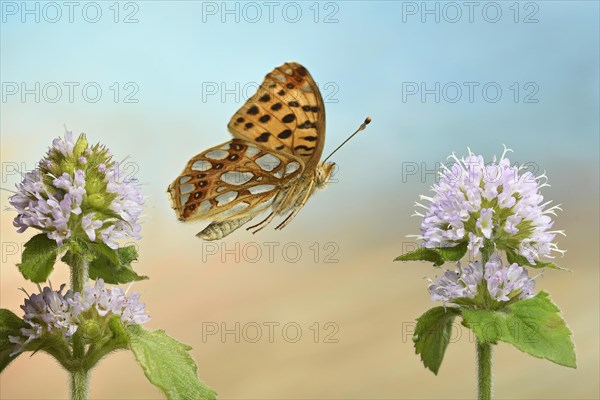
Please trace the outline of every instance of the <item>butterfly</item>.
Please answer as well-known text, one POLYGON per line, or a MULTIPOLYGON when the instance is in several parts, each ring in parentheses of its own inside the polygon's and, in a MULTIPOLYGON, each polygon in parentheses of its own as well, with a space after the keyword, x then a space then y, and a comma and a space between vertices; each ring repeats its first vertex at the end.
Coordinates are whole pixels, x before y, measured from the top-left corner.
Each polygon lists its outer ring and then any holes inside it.
MULTIPOLYGON (((282 229, 291 222, 316 190, 325 188, 335 168, 335 163, 320 162, 325 136, 325 111, 323 99, 315 82, 306 68, 297 63, 291 62, 281 65, 268 73, 258 89, 233 116, 228 124, 228 129, 234 138, 227 142, 208 149, 190 159, 183 171, 168 187, 172 207, 181 221, 211 220, 210 224, 196 235, 205 240, 215 240, 223 238, 242 226, 264 211, 270 209, 270 213, 264 220, 247 228, 255 233, 265 227, 278 215, 286 216, 276 229, 282 229)), ((358 130, 341 145, 364 128, 371 121, 368 117, 358 130)))

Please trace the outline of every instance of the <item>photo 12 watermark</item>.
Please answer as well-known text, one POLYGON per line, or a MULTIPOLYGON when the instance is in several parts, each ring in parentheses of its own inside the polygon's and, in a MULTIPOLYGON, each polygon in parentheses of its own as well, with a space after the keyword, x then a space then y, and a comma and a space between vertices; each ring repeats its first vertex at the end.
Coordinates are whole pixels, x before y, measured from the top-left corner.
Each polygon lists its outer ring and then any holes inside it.
MULTIPOLYGON (((20 182, 27 173, 36 172, 39 163, 35 163, 23 161, 4 161, 0 164, 1 180, 2 188, 9 190, 11 185, 9 184, 20 182)), ((129 160, 125 160, 121 162, 116 162, 111 168, 111 174, 107 181, 116 183, 125 182, 129 182, 136 181, 140 170, 140 166, 137 162, 129 160)))
POLYGON ((140 86, 134 81, 102 83, 93 81, 82 82, 76 81, 68 81, 58 82, 54 81, 46 82, 37 81, 31 82, 19 81, 3 81, 1 84, 1 99, 2 103, 86 103, 94 104, 102 101, 126 104, 134 104, 139 103, 138 95, 140 91, 140 86))
POLYGON ((60 2, 50 1, 1 1, 0 5, 1 19, 2 23, 21 23, 25 24, 38 23, 54 24, 61 23, 66 23, 70 24, 79 23, 95 24, 105 21, 109 21, 114 23, 133 24, 139 23, 140 3, 129 1, 124 2, 118 1, 100 1, 96 2, 64 1, 60 2))
POLYGON ((317 344, 335 344, 339 343, 338 335, 340 328, 336 322, 314 322, 307 324, 292 321, 280 322, 273 321, 227 322, 203 321, 201 329, 202 343, 216 342, 225 343, 276 343, 276 342, 293 344, 301 342, 311 342, 317 344))
MULTIPOLYGON (((535 323, 527 323, 515 321, 503 326, 495 322, 491 322, 483 324, 473 323, 470 328, 466 328, 460 322, 452 321, 450 330, 446 328, 445 324, 439 323, 431 325, 428 330, 421 334, 421 336, 429 336, 430 341, 434 336, 439 342, 442 338, 450 343, 456 343, 466 338, 469 343, 477 343, 477 338, 473 331, 481 332, 479 334, 492 342, 501 337, 509 335, 513 338, 515 343, 519 343, 534 344, 539 343, 539 336, 540 326, 535 323)), ((414 343, 415 328, 417 327, 417 322, 413 321, 402 322, 402 343, 414 343)))
POLYGON ((434 81, 426 82, 406 81, 401 83, 401 98, 403 103, 415 102, 428 103, 489 103, 510 102, 522 104, 536 104, 540 102, 539 95, 540 88, 538 83, 533 81, 521 82, 514 81, 506 84, 494 81, 481 82, 479 81, 461 81, 463 82, 452 81, 446 82, 434 81))
MULTIPOLYGON (((450 179, 454 182, 459 182, 465 180, 472 182, 482 178, 473 173, 473 169, 462 169, 453 159, 449 159, 444 162, 408 161, 401 162, 401 183, 437 183, 441 178, 440 171, 449 171, 446 175, 446 179, 450 179)), ((482 171, 483 178, 487 182, 499 184, 507 180, 512 183, 534 183, 539 176, 540 171, 540 167, 538 163, 533 161, 527 161, 522 163, 513 163, 508 170, 492 162, 486 164, 482 171), (532 174, 518 175, 519 171, 523 172, 528 171, 532 174)))
POLYGON ((479 23, 495 24, 506 21, 518 24, 539 24, 539 16, 540 6, 538 2, 506 1, 497 2, 493 1, 465 1, 461 2, 449 1, 403 1, 401 7, 401 17, 402 23, 445 23, 449 24, 466 23, 470 24, 479 23))
POLYGON ((284 242, 219 242, 203 241, 201 244, 201 257, 202 263, 212 262, 227 263, 282 263, 295 264, 299 263, 330 264, 335 264, 340 262, 338 255, 340 247, 337 242, 331 241, 323 243, 315 242, 308 244, 302 244, 294 241, 284 242))
MULTIPOLYGON (((23 252, 27 249, 29 259, 37 259, 41 261, 47 257, 47 248, 30 244, 25 241, 24 242, 12 241, 2 241, 0 244, 0 255, 2 264, 18 265, 22 260, 23 252)), ((139 246, 137 242, 128 241, 130 242, 122 243, 123 248, 124 247, 132 246, 137 253, 139 250, 139 246)), ((92 249, 91 252, 101 258, 104 254, 96 249, 92 249)), ((138 259, 134 259, 129 262, 132 264, 138 263, 138 259)))
MULTIPOLYGON (((256 82, 220 82, 209 81, 201 83, 201 99, 202 103, 215 102, 225 103, 231 101, 235 103, 239 103, 248 100, 257 92, 260 87, 260 83, 256 82)), ((335 82, 325 82, 321 84, 316 83, 322 96, 324 103, 339 103, 338 94, 340 90, 339 85, 335 82)), ((273 98, 284 95, 278 95, 279 88, 267 88, 267 93, 273 98)), ((292 91, 288 91, 287 96, 298 98, 299 96, 292 91)))
POLYGON ((219 2, 203 1, 201 5, 201 19, 202 23, 214 22, 227 23, 278 23, 282 22, 294 24, 301 22, 310 22, 324 24, 332 24, 339 23, 339 19, 340 3, 328 1, 329 2, 283 2, 273 1, 257 2, 223 1, 219 2))

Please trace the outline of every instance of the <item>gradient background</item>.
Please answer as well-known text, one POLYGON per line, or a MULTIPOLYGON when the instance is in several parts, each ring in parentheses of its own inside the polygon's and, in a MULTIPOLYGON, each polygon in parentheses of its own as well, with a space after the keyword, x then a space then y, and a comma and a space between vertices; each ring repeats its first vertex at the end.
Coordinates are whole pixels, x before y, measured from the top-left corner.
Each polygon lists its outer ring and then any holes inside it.
MULTIPOLYGON (((1 106, 2 189, 12 189, 20 179, 16 169, 31 169, 55 136, 63 134, 63 124, 109 146, 118 159, 130 156, 127 168, 141 180, 147 200, 137 271, 152 278, 134 285, 153 316, 148 328, 161 328, 192 347, 201 378, 226 399, 462 398, 475 396, 475 347, 466 330, 458 328, 438 376, 424 369, 409 338, 413 320, 431 306, 424 279, 439 273, 425 263, 393 263, 391 259, 415 245, 405 235, 417 233, 420 220, 412 217, 413 203, 434 181, 433 168, 453 150, 464 155, 467 146, 486 157, 501 153, 503 143, 515 150, 510 159, 549 176, 552 187, 544 189, 544 196, 564 205, 555 226, 568 232, 558 245, 569 252, 558 262, 574 273, 548 271, 538 278, 537 288, 549 291, 574 332, 579 367, 576 371, 528 356, 505 344, 497 346, 494 369, 496 398, 599 398, 599 205, 598 201, 599 159, 599 5, 594 1, 517 3, 520 12, 516 23, 513 2, 498 2, 502 15, 496 24, 483 19, 484 6, 492 20, 496 9, 480 1, 470 23, 467 6, 461 6, 462 19, 452 24, 456 11, 439 2, 440 22, 432 15, 408 15, 406 11, 423 3, 397 2, 278 2, 270 22, 268 8, 259 1, 262 15, 256 23, 256 9, 239 2, 226 4, 235 14, 222 14, 223 3, 147 1, 119 4, 119 23, 114 22, 113 2, 98 3, 103 13, 97 24, 84 21, 80 2, 70 23, 67 8, 61 5, 62 19, 54 24, 51 8, 36 23, 34 15, 11 15, 2 1, 0 81, 27 85, 70 82, 80 83, 70 103, 65 85, 61 100, 51 103, 54 91, 40 97, 3 94, 1 106), (327 107, 327 154, 370 114, 374 123, 333 158, 339 166, 335 184, 312 198, 294 222, 282 232, 274 232, 273 225, 256 235, 241 231, 209 247, 194 236, 204 225, 177 223, 164 191, 192 155, 229 139, 225 123, 263 75, 285 61, 303 62, 321 86, 327 107), (427 85, 478 82, 472 102, 465 89, 457 103, 448 101, 454 91, 439 99, 405 95, 406 82, 427 85), (263 326, 262 338, 255 343, 229 335, 203 337, 203 323, 248 326, 246 338, 254 336, 253 322, 263 326), (95 104, 82 97, 81 86, 95 81, 104 92, 95 104), (296 344, 284 339, 281 327, 292 321, 302 328, 302 337, 296 344), (495 81, 503 91, 495 104, 482 96, 481 87, 495 81), (236 94, 203 96, 203 87, 223 84, 236 94), (137 103, 124 103, 125 83, 138 85, 137 103), (326 322, 337 324, 336 343, 324 343, 326 322), (537 85, 536 103, 525 102, 527 82, 537 85), (265 322, 279 323, 271 344, 265 322), (116 81, 122 90, 116 102, 109 87, 116 81), (310 328, 316 321, 321 325, 317 344, 310 328), (521 90, 516 102, 510 87, 518 81, 521 90), (123 17, 133 11, 138 22, 122 23, 123 17), (522 22, 533 11, 538 22, 522 22), (202 12, 214 6, 216 16, 202 12), (299 247, 301 259, 292 262, 299 247), (302 14, 294 24, 297 7, 302 14)), ((66 398, 68 377, 47 355, 21 356, 0 377, 0 396, 4 399, 66 398)), ((161 398, 161 393, 148 383, 129 352, 120 352, 105 359, 92 373, 91 396, 98 399, 161 398)), ((16 288, 35 289, 17 273, 18 247, 34 233, 15 234, 6 190, 2 196, 2 229, 1 306, 19 313, 23 295, 16 288)), ((51 280, 56 286, 67 279, 66 268, 58 264, 51 280)))

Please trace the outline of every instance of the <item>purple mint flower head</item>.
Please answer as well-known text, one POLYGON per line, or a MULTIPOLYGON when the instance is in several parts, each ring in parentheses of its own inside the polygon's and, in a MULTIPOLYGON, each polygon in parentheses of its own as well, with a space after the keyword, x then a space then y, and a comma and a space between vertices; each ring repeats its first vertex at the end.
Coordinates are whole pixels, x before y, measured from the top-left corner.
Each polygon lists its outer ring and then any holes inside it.
POLYGON ((464 267, 458 262, 456 271, 446 270, 443 276, 438 278, 437 282, 430 282, 428 289, 430 293, 432 301, 441 301, 445 303, 451 303, 462 298, 474 299, 476 296, 483 280, 491 299, 502 303, 517 298, 521 300, 535 296, 533 289, 535 285, 534 279, 530 278, 525 268, 514 263, 503 267, 501 259, 497 256, 493 256, 485 265, 485 270, 479 262, 473 262, 464 267))
POLYGON ((484 240, 490 240, 498 247, 505 249, 513 249, 527 258, 528 262, 533 264, 542 257, 552 257, 555 251, 563 254, 554 241, 557 234, 564 234, 564 231, 552 230, 554 212, 560 209, 559 205, 549 207, 550 201, 545 202, 539 190, 547 185, 545 175, 536 176, 524 167, 511 166, 509 159, 505 157, 509 149, 505 150, 499 161, 495 159, 486 165, 482 156, 477 156, 470 152, 468 156, 460 159, 453 154, 449 157, 456 162, 450 166, 444 166, 440 172, 440 181, 432 186, 433 197, 421 196, 421 200, 426 201, 430 204, 415 203, 426 211, 415 213, 423 218, 420 237, 424 242, 424 246, 430 248, 455 246, 461 243, 467 243, 470 250, 476 257, 484 244, 484 240))
POLYGON ((141 324, 149 321, 151 319, 145 311, 145 305, 139 302, 139 294, 133 293, 128 297, 121 288, 105 288, 104 283, 102 279, 98 279, 94 286, 88 286, 84 288, 83 294, 79 293, 75 293, 73 297, 69 301, 73 308, 73 317, 77 318, 84 313, 90 310, 94 310, 98 315, 102 317, 114 315, 119 315, 124 323, 133 324, 141 324))
POLYGON ((66 132, 63 138, 55 139, 46 156, 35 170, 25 174, 22 182, 17 185, 17 193, 10 198, 10 203, 18 212, 13 224, 22 232, 31 227, 46 232, 47 236, 61 245, 74 238, 80 238, 92 241, 102 241, 113 249, 118 247, 117 240, 124 238, 141 238, 139 220, 142 211, 143 197, 135 180, 119 180, 120 173, 119 164, 113 161, 108 149, 100 145, 89 146, 84 133, 75 142, 72 132, 66 132))
POLYGON ((486 263, 485 276, 488 290, 492 298, 499 301, 508 301, 517 294, 519 298, 523 299, 535 296, 533 289, 535 285, 535 281, 529 277, 527 271, 524 267, 520 266, 515 263, 503 267, 500 257, 492 257, 488 263, 486 263))
POLYGON ((94 286, 85 287, 83 293, 74 293, 69 291, 63 295, 64 283, 57 292, 50 287, 39 288, 40 293, 29 295, 21 307, 24 312, 24 320, 28 327, 22 328, 19 336, 9 336, 10 342, 16 345, 12 355, 27 350, 28 344, 48 333, 62 335, 67 341, 83 324, 93 321, 99 326, 104 326, 110 317, 118 315, 125 324, 142 324, 149 321, 150 317, 145 310, 145 305, 139 301, 139 294, 133 293, 128 297, 121 288, 105 288, 103 280, 99 279, 94 286))

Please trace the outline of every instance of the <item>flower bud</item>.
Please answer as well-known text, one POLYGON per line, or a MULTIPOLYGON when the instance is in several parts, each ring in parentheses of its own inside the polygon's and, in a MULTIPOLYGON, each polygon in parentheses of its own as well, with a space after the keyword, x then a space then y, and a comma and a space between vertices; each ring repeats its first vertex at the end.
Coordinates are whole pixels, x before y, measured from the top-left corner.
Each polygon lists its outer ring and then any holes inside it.
POLYGON ((78 330, 81 330, 83 337, 87 340, 93 342, 98 340, 102 338, 103 332, 103 326, 97 321, 93 319, 87 319, 79 326, 78 330))
POLYGON ((86 138, 86 134, 82 133, 77 140, 74 146, 73 151, 73 157, 78 158, 84 154, 88 147, 88 143, 86 138))

